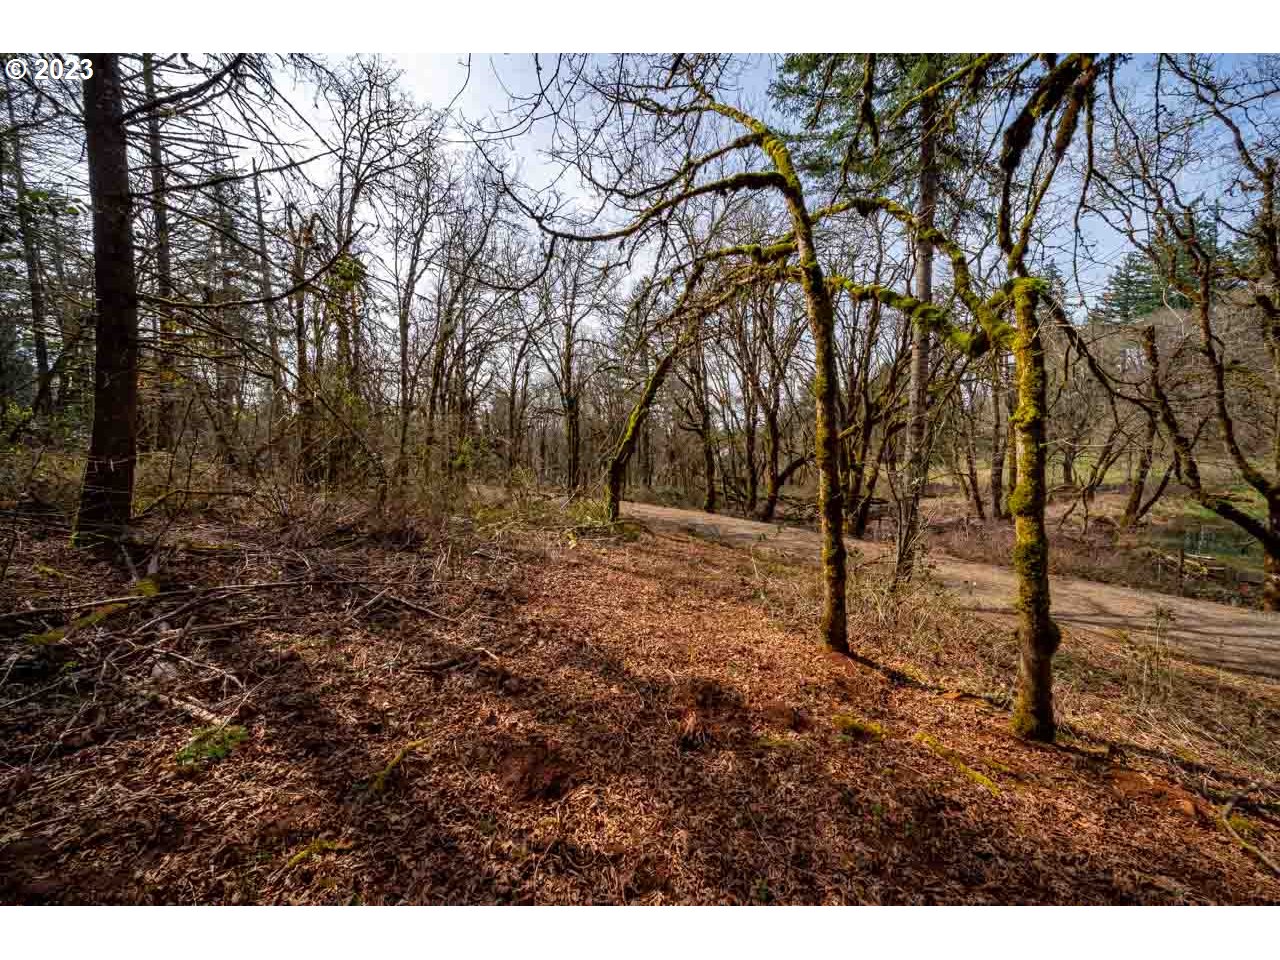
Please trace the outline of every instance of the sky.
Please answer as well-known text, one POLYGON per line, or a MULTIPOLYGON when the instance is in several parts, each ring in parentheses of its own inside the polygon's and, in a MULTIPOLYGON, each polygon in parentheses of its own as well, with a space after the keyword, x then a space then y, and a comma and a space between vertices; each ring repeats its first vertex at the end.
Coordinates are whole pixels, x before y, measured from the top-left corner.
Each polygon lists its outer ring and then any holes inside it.
MULTIPOLYGON (((404 71, 404 84, 419 102, 440 109, 450 105, 467 121, 491 126, 505 122, 511 95, 529 94, 537 88, 537 77, 532 54, 449 53, 445 54, 401 53, 384 54, 404 71)), ((1096 219, 1087 220, 1082 235, 1094 248, 1093 262, 1082 264, 1083 293, 1092 298, 1100 294, 1110 268, 1116 265, 1130 251, 1127 241, 1096 219)), ((728 99, 766 118, 770 111, 768 90, 776 65, 776 56, 761 54, 743 58, 739 87, 728 99)), ((534 184, 546 183, 557 169, 539 155, 548 146, 546 124, 509 145, 520 161, 524 180, 534 184)), ((1054 239, 1064 253, 1059 255, 1059 267, 1070 277, 1071 229, 1067 229, 1054 239)), ((1122 68, 1128 81, 1139 84, 1145 82, 1140 60, 1122 68)), ((570 195, 586 199, 586 193, 574 191, 572 182, 560 182, 570 195)), ((551 69, 556 55, 547 53, 541 57, 544 70, 551 69)), ((295 103, 309 113, 309 96, 296 96, 295 103)), ((461 146, 466 142, 460 128, 455 128, 452 139, 461 146)))
MULTIPOLYGON (((392 53, 387 55, 405 71, 405 83, 417 99, 439 109, 457 98, 455 108, 469 122, 501 123, 505 120, 510 94, 527 94, 537 89, 537 78, 532 54, 442 54, 392 53)), ((1086 297, 1097 297, 1105 283, 1108 272, 1131 250, 1127 240, 1093 218, 1083 224, 1082 237, 1093 250, 1093 256, 1080 264, 1081 289, 1086 297)), ((776 55, 750 55, 731 101, 763 116, 774 114, 767 91, 776 69, 776 55)), ((554 171, 538 154, 547 145, 543 130, 512 144, 526 178, 533 183, 546 182, 554 171)), ((1054 244, 1067 252, 1058 256, 1060 268, 1070 277, 1071 229, 1057 235, 1054 244)), ((1123 69, 1122 78, 1135 84, 1142 81, 1140 66, 1133 61, 1123 69)), ((554 53, 541 56, 544 70, 554 61, 554 53)))

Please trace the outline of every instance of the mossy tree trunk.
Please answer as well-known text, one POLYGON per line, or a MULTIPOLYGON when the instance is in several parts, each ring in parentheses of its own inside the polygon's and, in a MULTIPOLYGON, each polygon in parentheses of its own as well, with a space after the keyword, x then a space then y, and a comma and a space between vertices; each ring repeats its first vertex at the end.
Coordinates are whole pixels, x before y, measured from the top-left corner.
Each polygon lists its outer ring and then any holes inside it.
POLYGON ((616 522, 619 516, 621 493, 628 464, 645 427, 650 409, 674 362, 685 343, 681 340, 666 354, 661 358, 646 382, 643 390, 630 413, 622 435, 610 460, 607 479, 606 502, 607 515, 610 522, 616 522))
POLYGON ((788 183, 787 197, 797 240, 800 276, 815 352, 815 374, 813 384, 815 400, 815 463, 818 474, 819 513, 821 517, 822 556, 824 587, 821 634, 829 649, 842 653, 848 653, 846 597, 847 581, 847 555, 843 535, 843 493, 839 473, 839 389, 834 339, 834 306, 815 250, 811 222, 804 206, 789 158, 782 149, 775 149, 775 160, 788 183))
POLYGON ((1017 439, 1018 484, 1009 500, 1015 526, 1014 568, 1017 579, 1019 670, 1012 724, 1014 733, 1023 738, 1052 742, 1056 734, 1052 692, 1052 659, 1060 643, 1060 632, 1050 617, 1049 548, 1045 522, 1046 482, 1046 372, 1044 346, 1037 314, 1038 292, 1032 281, 1015 281, 1014 308, 1016 323, 1014 351, 1017 367, 1017 406, 1013 420, 1017 439))
POLYGON ((830 650, 848 654, 847 617, 847 553, 843 537, 843 491, 840 474, 840 391, 835 345, 835 313, 833 299, 817 255, 812 219, 805 203, 803 188, 789 152, 782 139, 763 125, 730 108, 721 106, 717 109, 743 122, 761 138, 761 146, 772 161, 793 229, 798 265, 791 274, 799 280, 806 307, 806 315, 814 345, 815 459, 818 476, 818 504, 821 521, 823 605, 820 621, 821 636, 830 650))
POLYGON ((802 242, 801 252, 805 294, 809 309, 815 348, 816 374, 814 380, 815 406, 815 460, 819 476, 819 507, 821 519, 824 602, 821 623, 822 636, 830 650, 848 653, 846 601, 846 550, 843 538, 843 498, 838 469, 838 413, 832 303, 824 285, 821 269, 812 250, 806 251, 802 242))

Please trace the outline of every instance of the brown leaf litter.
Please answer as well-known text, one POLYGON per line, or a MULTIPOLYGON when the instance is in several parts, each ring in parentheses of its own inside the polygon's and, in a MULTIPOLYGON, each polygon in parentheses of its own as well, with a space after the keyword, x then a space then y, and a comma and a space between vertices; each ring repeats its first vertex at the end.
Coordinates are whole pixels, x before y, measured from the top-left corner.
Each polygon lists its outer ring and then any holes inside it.
MULTIPOLYGON (((368 537, 287 549, 271 532, 212 524, 170 535, 219 547, 170 553, 162 572, 166 592, 39 648, 24 637, 67 623, 56 615, 0 622, 0 757, 0 900, 21 903, 1109 903, 1280 902, 1280 881, 1214 821, 1213 790, 1237 790, 1251 773, 1228 769, 1221 756, 1196 754, 1205 790, 1187 786, 1188 768, 1086 737, 1091 699, 1067 700, 1082 734, 1058 748, 1030 746, 1007 735, 998 697, 944 696, 949 661, 899 660, 925 680, 917 684, 821 650, 803 613, 788 623, 747 553, 680 536, 556 546, 478 542, 465 526, 406 550, 368 537), (175 755, 209 726, 194 709, 246 731, 225 753, 180 769, 175 755), (236 592, 213 585, 288 584, 236 592)), ((22 542, 0 610, 63 605, 130 592, 113 566, 31 535, 22 542)), ((1233 813, 1259 850, 1280 848, 1276 794, 1249 791, 1233 813)), ((863 655, 888 662, 893 624, 859 620, 863 655)))

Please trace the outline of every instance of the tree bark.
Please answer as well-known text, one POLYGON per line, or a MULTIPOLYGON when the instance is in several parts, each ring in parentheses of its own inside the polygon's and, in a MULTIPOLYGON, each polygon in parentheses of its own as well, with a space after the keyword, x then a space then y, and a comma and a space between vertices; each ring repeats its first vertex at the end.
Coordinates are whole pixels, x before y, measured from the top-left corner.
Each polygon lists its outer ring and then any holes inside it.
MULTIPOLYGON (((301 217, 297 230, 293 228, 293 216, 291 208, 289 213, 291 240, 294 246, 290 268, 291 287, 296 292, 291 296, 296 357, 295 362, 295 389, 299 438, 299 461, 300 475, 304 485, 313 486, 318 480, 318 466, 314 459, 314 405, 309 358, 308 329, 306 314, 306 292, 301 286, 304 280, 309 250, 312 240, 312 225, 301 217)), ((316 368, 320 364, 317 354, 316 368)))
POLYGON ((579 399, 575 392, 564 397, 565 439, 567 450, 566 483, 567 489, 571 492, 578 490, 580 481, 581 436, 579 399))
POLYGON ((977 518, 984 522, 986 518, 979 483, 976 461, 976 455, 974 437, 976 426, 976 420, 968 425, 970 429, 965 430, 964 443, 964 450, 970 493, 977 518))
POLYGON ((1003 482, 1004 460, 1004 441, 1006 433, 1005 415, 1002 402, 1003 386, 1003 358, 1000 350, 993 350, 992 401, 992 449, 989 474, 991 515, 995 520, 1004 519, 1007 515, 1005 510, 1003 482))
POLYGON ((745 513, 748 517, 755 511, 758 501, 758 483, 759 471, 756 453, 756 440, 757 436, 755 415, 756 411, 754 401, 748 393, 744 421, 744 449, 746 490, 745 513))
POLYGON ((1019 615, 1018 639, 1020 656, 1016 698, 1012 720, 1012 731, 1022 738, 1052 742, 1056 733, 1052 693, 1052 659, 1060 643, 1060 631, 1050 616, 1049 547, 1045 523, 1046 485, 1046 366, 1037 313, 1038 294, 1028 281, 1018 281, 1014 292, 1016 327, 1014 350, 1017 367, 1017 409, 1013 419, 1017 432, 1018 485, 1011 497, 1010 508, 1015 522, 1015 545, 1012 559, 1018 583, 1017 607, 1019 615))
POLYGON ((402 492, 408 477, 408 443, 412 404, 410 353, 409 349, 412 289, 402 295, 398 313, 399 383, 398 412, 398 437, 395 479, 397 490, 402 492))
POLYGON ((814 246, 812 225, 799 192, 798 179, 785 152, 779 150, 775 159, 786 161, 781 172, 790 186, 788 200, 797 239, 801 279, 815 352, 815 373, 813 385, 815 400, 815 462, 818 473, 818 496, 821 527, 824 589, 821 634, 829 649, 848 654, 847 621, 847 554, 843 536, 843 494, 839 473, 839 389, 834 339, 834 308, 814 246))
POLYGON ((1145 488, 1150 472, 1154 443, 1158 429, 1156 418, 1148 413, 1148 425, 1136 470, 1130 482, 1130 488, 1120 523, 1121 528, 1127 529, 1133 527, 1139 519, 1145 488))
MULTIPOLYGON (((782 481, 779 464, 780 429, 778 417, 778 404, 774 402, 761 404, 766 432, 767 452, 765 466, 765 479, 766 483, 765 498, 758 511, 758 519, 763 522, 771 522, 774 516, 779 498, 782 481)), ((770 402, 775 398, 769 397, 770 402)))
POLYGON ((709 406, 704 404, 702 410, 700 435, 703 460, 703 476, 704 484, 703 511, 714 514, 717 509, 716 466, 715 446, 713 441, 712 424, 709 406))
POLYGON ((622 487, 628 465, 647 420, 653 401, 666 378, 679 352, 685 344, 682 339, 666 354, 661 358, 646 382, 641 395, 633 407, 623 432, 609 463, 606 496, 607 517, 610 522, 616 522, 619 514, 622 487))
POLYGON ((126 133, 123 121, 123 95, 116 53, 93 55, 94 74, 83 82, 90 194, 92 199, 96 320, 95 335, 96 350, 93 428, 75 528, 77 535, 110 536, 126 529, 131 516, 137 443, 137 385, 138 365, 137 298, 126 133))
MULTIPOLYGON (((1014 421, 1014 415, 1016 411, 1016 387, 1005 392, 1005 398, 1008 416, 1005 423, 1006 431, 1006 442, 1005 447, 1008 472, 1008 481, 1005 488, 1011 495, 1018 485, 1017 432, 1014 421)), ((1011 508, 1006 500, 1005 509, 1006 516, 1011 513, 1011 508)))
MULTIPOLYGON (((173 299, 174 289, 172 275, 170 234, 166 204, 166 188, 159 113, 151 110, 147 122, 147 137, 151 187, 150 207, 155 229, 156 295, 162 301, 173 299)), ((171 307, 162 302, 157 307, 159 318, 159 342, 156 348, 157 378, 159 386, 160 400, 156 426, 156 449, 172 452, 177 441, 177 376, 174 360, 176 341, 176 321, 171 307)), ((151 54, 143 54, 143 75, 145 96, 149 102, 156 100, 153 58, 151 54)))
POLYGON ((278 411, 279 399, 283 391, 282 368, 276 319, 271 268, 267 250, 264 210, 261 187, 261 176, 255 165, 254 182, 255 212, 257 239, 257 254, 259 269, 259 294, 264 301, 265 322, 267 327, 268 347, 272 361, 268 405, 268 450, 274 449, 273 438, 278 411))
MULTIPOLYGON (((904 527, 899 537, 899 551, 896 560, 896 578, 903 581, 912 575, 919 550, 919 504, 927 481, 929 454, 927 442, 928 412, 928 383, 930 368, 931 334, 925 325, 913 323, 909 395, 904 527)), ((916 273, 915 297, 925 305, 932 302, 933 260, 933 242, 927 235, 934 227, 938 185, 935 135, 937 103, 933 96, 924 96, 920 103, 919 206, 917 214, 920 230, 915 239, 916 273)), ((932 82, 932 69, 922 81, 926 87, 932 82)))
MULTIPOLYGON (((22 236, 22 256, 27 269, 27 288, 31 297, 31 336, 36 348, 36 382, 44 385, 49 379, 49 340, 45 332, 45 284, 40 275, 40 243, 36 235, 36 219, 31 210, 31 201, 27 196, 27 181, 23 174, 22 155, 22 139, 18 132, 18 121, 13 112, 13 89, 5 78, 5 91, 9 106, 9 124, 13 129, 13 181, 18 203, 18 231, 22 236)), ((48 388, 36 392, 36 416, 51 412, 51 395, 48 388)))
POLYGON ((1264 545, 1264 581, 1261 602, 1262 609, 1270 611, 1280 611, 1280 496, 1274 495, 1269 499, 1268 526, 1272 540, 1264 545))
MULTIPOLYGON (((40 272, 40 254, 35 222, 26 188, 20 138, 13 103, 13 92, 6 78, 6 95, 10 124, 12 128, 12 158, 19 224, 29 291, 33 340, 36 354, 37 382, 42 385, 47 383, 50 373, 45 318, 44 287, 40 272)), ((51 394, 46 388, 37 392, 37 404, 34 412, 38 415, 47 414, 51 408, 51 394)))

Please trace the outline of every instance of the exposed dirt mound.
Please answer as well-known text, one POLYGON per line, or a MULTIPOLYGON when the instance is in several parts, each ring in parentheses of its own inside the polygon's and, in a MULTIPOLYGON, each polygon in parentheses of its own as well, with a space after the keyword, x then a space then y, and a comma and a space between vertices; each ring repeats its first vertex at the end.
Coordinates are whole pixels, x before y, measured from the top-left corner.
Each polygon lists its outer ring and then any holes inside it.
POLYGON ((559 800, 570 788, 573 781, 573 768, 556 749, 541 743, 535 743, 514 748, 504 755, 498 767, 503 784, 518 800, 559 800))

